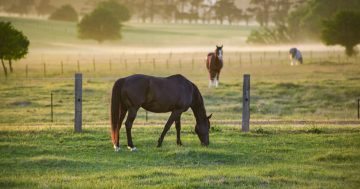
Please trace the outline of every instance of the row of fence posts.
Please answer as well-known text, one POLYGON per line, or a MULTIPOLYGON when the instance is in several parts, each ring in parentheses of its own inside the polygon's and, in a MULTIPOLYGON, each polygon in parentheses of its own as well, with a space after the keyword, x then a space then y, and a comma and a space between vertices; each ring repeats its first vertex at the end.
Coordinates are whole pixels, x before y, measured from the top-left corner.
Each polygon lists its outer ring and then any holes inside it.
MULTIPOLYGON (((82 132, 82 74, 80 73, 76 73, 75 76, 75 100, 74 98, 75 104, 74 127, 75 132, 82 132)), ((245 76, 244 74, 243 91, 243 106, 242 127, 242 131, 245 132, 249 132, 250 128, 249 129, 250 121, 250 75, 246 74, 245 76)), ((53 122, 53 93, 51 93, 51 122, 53 122)), ((148 120, 148 112, 146 110, 145 118, 147 122, 148 120)))
MULTIPOLYGON (((47 64, 45 63, 43 63, 43 75, 46 76, 47 76, 47 64)), ((64 65, 62 60, 60 63, 60 72, 62 76, 64 73, 64 65)), ((26 79, 29 75, 29 69, 28 64, 26 64, 25 69, 25 73, 26 79)), ((77 60, 77 68, 76 72, 81 72, 80 60, 77 60)), ((127 70, 128 68, 128 64, 126 59, 125 58, 123 62, 124 65, 124 69, 127 70)), ((153 59, 152 62, 152 66, 155 71, 156 68, 156 59, 153 59)), ((182 68, 182 61, 180 58, 178 62, 178 66, 181 70, 182 68)), ((138 59, 138 68, 142 68, 142 64, 141 59, 138 59)), ((112 62, 113 61, 109 60, 109 70, 111 73, 112 69, 112 62)), ((96 72, 96 64, 94 60, 93 61, 93 72, 96 72)), ((166 63, 166 69, 169 69, 169 61, 167 58, 166 63)), ((194 65, 195 61, 196 60, 192 59, 192 64, 191 68, 194 69, 194 65)))
MULTIPOLYGON (((263 64, 265 60, 273 64, 274 58, 266 59, 266 51, 265 53, 264 51, 263 56, 259 57, 258 62, 261 64, 263 64)), ((124 70, 128 70, 128 63, 127 59, 123 59, 119 61, 124 63, 124 70)), ((46 76, 47 74, 47 65, 44 61, 43 66, 43 75, 46 76)), ((248 60, 249 64, 253 64, 253 57, 252 53, 249 53, 249 57, 248 60)), ((157 62, 155 58, 153 58, 152 61, 152 66, 154 70, 157 68, 156 63, 157 62)), ((60 63, 61 73, 62 76, 64 73, 64 64, 62 60, 60 63)), ((182 69, 183 65, 182 64, 182 59, 178 59, 178 69, 182 69)), ((77 72, 81 72, 80 60, 77 60, 77 72)), ((242 65, 243 59, 242 61, 242 56, 240 53, 238 59, 239 65, 242 65)), ((193 57, 191 60, 191 67, 192 71, 194 68, 195 60, 193 57)), ((93 64, 93 72, 96 72, 96 65, 95 60, 94 58, 92 62, 93 64)), ((29 69, 28 64, 26 64, 25 70, 25 74, 27 78, 29 69)), ((112 69, 112 61, 113 60, 109 59, 109 70, 111 73, 112 69)), ((310 51, 310 55, 309 62, 313 62, 313 53, 314 52, 310 51)), ((138 61, 138 68, 142 68, 142 61, 139 57, 138 61)), ((337 58, 337 62, 340 63, 342 62, 341 56, 338 53, 337 58)), ((166 69, 169 69, 169 59, 166 59, 166 69)), ((228 59, 226 63, 227 64, 231 65, 231 63, 233 59, 229 58, 228 59)), ((280 62, 283 62, 283 59, 279 59, 281 53, 282 52, 278 51, 278 60, 280 60, 280 62)), ((321 62, 322 60, 320 56, 317 60, 321 62)), ((346 61, 348 62, 348 57, 346 57, 346 61)), ((357 61, 357 58, 354 60, 357 61)), ((203 60, 198 60, 201 61, 203 60)))
MULTIPOLYGON (((80 73, 76 73, 75 76, 75 101, 74 99, 75 109, 74 128, 75 132, 82 132, 82 74, 80 73)), ((250 75, 246 73, 243 77, 243 97, 242 122, 242 126, 241 130, 244 132, 249 132, 250 130, 250 75)), ((53 101, 53 94, 51 91, 51 122, 55 121, 54 120, 53 101)), ((360 99, 358 99, 357 102, 357 116, 359 120, 360 118, 360 99)), ((145 119, 147 123, 148 120, 148 113, 146 110, 145 115, 145 119)))

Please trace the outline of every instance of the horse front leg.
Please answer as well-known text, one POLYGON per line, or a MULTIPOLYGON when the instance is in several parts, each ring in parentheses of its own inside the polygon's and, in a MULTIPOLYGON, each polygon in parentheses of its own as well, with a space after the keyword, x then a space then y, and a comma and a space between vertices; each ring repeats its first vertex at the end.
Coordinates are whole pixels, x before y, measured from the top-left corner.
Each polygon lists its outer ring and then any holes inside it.
POLYGON ((215 72, 210 70, 209 73, 209 88, 213 87, 214 85, 215 87, 216 73, 215 72))
POLYGON ((220 71, 218 71, 215 78, 215 87, 218 87, 219 83, 219 79, 220 71))
POLYGON ((158 140, 158 144, 157 147, 161 147, 163 140, 166 134, 170 128, 174 121, 180 119, 180 116, 182 111, 173 111, 170 116, 167 122, 164 127, 163 131, 158 140))
POLYGON ((136 146, 135 148, 132 141, 131 129, 132 129, 133 122, 135 119, 137 114, 138 108, 132 108, 128 110, 128 115, 125 123, 127 136, 128 145, 128 149, 132 151, 134 151, 136 150, 136 146))
POLYGON ((177 142, 176 140, 177 144, 177 145, 182 146, 181 138, 180 137, 181 129, 181 125, 180 118, 177 120, 175 120, 176 127, 177 137, 177 142))

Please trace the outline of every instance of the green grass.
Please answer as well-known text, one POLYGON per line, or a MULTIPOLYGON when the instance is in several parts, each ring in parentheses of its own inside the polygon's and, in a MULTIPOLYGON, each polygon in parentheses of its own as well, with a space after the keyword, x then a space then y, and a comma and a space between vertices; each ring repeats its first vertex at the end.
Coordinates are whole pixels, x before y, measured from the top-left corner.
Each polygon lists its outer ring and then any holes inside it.
MULTIPOLYGON (((312 63, 296 67, 281 63, 264 65, 256 63, 252 64, 247 63, 226 65, 220 78, 220 87, 216 89, 208 89, 207 74, 202 64, 197 65, 191 70, 191 62, 184 62, 181 70, 175 61, 171 64, 171 69, 165 69, 165 65, 159 63, 154 71, 151 62, 145 62, 139 70, 136 62, 127 70, 122 69, 122 64, 113 64, 113 71, 109 71, 106 67, 102 67, 100 71, 92 72, 92 63, 84 63, 81 68, 89 71, 84 71, 83 92, 83 112, 84 124, 94 125, 108 123, 110 94, 112 85, 117 78, 136 73, 141 73, 159 76, 165 76, 177 73, 181 73, 198 85, 205 100, 205 105, 208 113, 213 113, 213 119, 218 122, 229 120, 237 121, 241 119, 242 105, 242 74, 251 73, 251 120, 354 120, 357 116, 357 101, 360 97, 360 64, 347 63, 323 65, 316 63, 312 63)), ((54 94, 54 119, 56 124, 71 124, 73 120, 73 100, 74 92, 73 71, 67 70, 62 76, 59 72, 58 65, 52 64, 48 68, 48 75, 43 76, 41 64, 36 65, 28 64, 33 68, 28 79, 24 76, 23 64, 17 64, 15 68, 16 72, 8 80, 4 80, 0 86, 0 97, 3 103, 0 104, 0 125, 33 125, 50 123, 50 92, 54 94)), ((149 113, 149 121, 163 124, 170 114, 161 114, 149 113)), ((191 110, 183 115, 183 120, 193 123, 194 119, 191 110)), ((145 112, 141 109, 136 120, 138 124, 145 121, 145 112)))
POLYGON ((133 127, 134 144, 139 148, 138 152, 130 152, 123 146, 126 142, 124 129, 121 134, 121 151, 117 153, 113 151, 110 141, 109 131, 108 127, 85 127, 83 134, 75 134, 70 127, 2 127, 0 131, 1 170, 0 187, 5 188, 139 188, 249 188, 256 187, 283 188, 358 188, 360 184, 359 176, 360 166, 360 131, 359 127, 318 126, 296 127, 289 126, 279 127, 269 126, 253 127, 252 132, 247 134, 241 133, 237 127, 224 127, 212 129, 210 137, 212 144, 207 148, 201 146, 191 126, 185 125, 182 132, 183 147, 176 146, 175 137, 175 128, 171 129, 166 137, 162 148, 156 148, 156 142, 163 127, 133 127))
POLYGON ((273 125, 269 126, 251 125, 251 132, 246 134, 239 132, 242 109, 242 74, 251 74, 251 120, 346 120, 355 121, 357 112, 356 102, 360 97, 360 63, 358 58, 346 59, 340 51, 304 51, 305 65, 289 67, 288 53, 284 51, 258 52, 237 52, 224 50, 225 64, 220 77, 220 88, 208 89, 208 74, 205 68, 204 58, 205 52, 172 52, 172 46, 189 48, 207 46, 213 47, 219 40, 230 46, 242 45, 250 28, 235 26, 156 24, 125 24, 122 40, 99 45, 92 41, 82 41, 76 38, 76 24, 59 22, 13 18, 0 18, 12 21, 16 28, 23 30, 31 41, 30 53, 26 58, 14 64, 15 71, 7 80, 0 71, 0 188, 264 188, 360 188, 360 156, 360 129, 357 124, 352 126, 336 125, 273 125), (210 138, 211 145, 207 148, 201 147, 193 129, 194 119, 190 110, 182 115, 183 128, 182 137, 183 147, 176 146, 174 128, 167 134, 162 148, 156 148, 156 142, 169 115, 150 113, 145 127, 145 112, 141 109, 135 121, 133 131, 134 142, 140 151, 133 153, 126 150, 124 128, 121 133, 122 150, 117 154, 112 150, 109 133, 109 104, 111 87, 115 79, 136 73, 164 76, 181 73, 195 83, 203 95, 207 112, 213 114, 210 138), (78 71, 83 72, 83 134, 73 134, 74 104, 74 87, 73 74, 78 71), (50 93, 54 94, 54 123, 50 122, 50 93), (128 47, 137 47, 146 49, 136 52, 122 51, 128 47), (167 50, 159 52, 150 52, 153 46, 167 50), (235 122, 236 128, 223 122, 235 122))

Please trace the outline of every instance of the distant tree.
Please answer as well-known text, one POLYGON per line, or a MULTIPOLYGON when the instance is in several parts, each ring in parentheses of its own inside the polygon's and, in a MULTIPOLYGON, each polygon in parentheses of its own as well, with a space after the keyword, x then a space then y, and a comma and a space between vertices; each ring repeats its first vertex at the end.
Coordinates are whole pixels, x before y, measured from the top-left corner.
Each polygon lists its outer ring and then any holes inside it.
POLYGON ((304 2, 300 0, 296 2, 300 5, 289 15, 288 20, 288 24, 290 32, 294 34, 297 34, 296 38, 300 40, 307 39, 311 39, 316 40, 320 39, 322 24, 323 19, 333 17, 337 12, 342 11, 360 11, 360 0, 308 0, 304 2))
POLYGON ((12 4, 4 11, 15 13, 22 15, 24 15, 28 13, 33 5, 34 5, 34 0, 13 0, 12 4))
POLYGON ((321 39, 328 45, 336 45, 338 44, 344 46, 346 50, 345 50, 347 55, 350 56, 356 55, 358 53, 354 47, 358 44, 360 44, 360 12, 340 11, 342 12, 337 13, 334 17, 328 20, 323 21, 323 29, 321 35, 321 39))
POLYGON ((98 7, 101 8, 103 8, 109 10, 113 15, 113 16, 121 22, 124 22, 130 20, 131 17, 129 9, 124 5, 117 2, 113 0, 107 0, 109 1, 104 1, 100 3, 99 3, 98 7))
POLYGON ((191 0, 190 3, 191 7, 190 14, 190 18, 189 16, 190 22, 196 21, 195 22, 200 18, 199 13, 200 8, 203 2, 203 0, 191 0))
POLYGON ((185 9, 186 5, 187 7, 189 2, 188 0, 177 0, 176 2, 175 0, 178 10, 176 13, 177 13, 177 16, 176 17, 181 20, 181 23, 184 23, 184 21, 187 17, 188 14, 187 13, 185 9))
POLYGON ((0 8, 2 8, 6 10, 7 8, 8 7, 12 5, 12 2, 8 0, 0 0, 0 8))
POLYGON ((286 25, 288 15, 292 5, 292 1, 288 0, 278 0, 273 3, 273 10, 271 15, 271 19, 276 26, 282 26, 286 25))
POLYGON ((218 0, 214 6, 215 14, 216 19, 220 21, 220 24, 223 24, 223 22, 227 15, 228 15, 229 11, 233 5, 233 3, 229 0, 218 0))
POLYGON ((258 23, 262 26, 268 26, 270 19, 271 9, 274 2, 274 0, 250 0, 250 3, 251 7, 249 10, 254 16, 258 23))
POLYGON ((59 8, 52 13, 49 18, 51 20, 67 21, 72 22, 77 22, 78 20, 78 15, 75 9, 70 5, 63 5, 63 6, 59 8))
POLYGON ((26 36, 24 36, 22 32, 17 30, 12 26, 10 22, 0 22, 0 57, 4 72, 6 77, 8 75, 6 66, 5 65, 4 60, 8 60, 9 64, 10 72, 13 72, 12 61, 13 60, 18 60, 24 57, 28 52, 29 41, 26 36))
POLYGON ((249 25, 249 21, 252 17, 251 10, 250 11, 248 7, 247 10, 246 8, 243 14, 242 13, 242 18, 243 18, 246 24, 247 27, 249 25))
POLYGON ((174 18, 175 20, 175 15, 177 11, 177 9, 176 4, 172 3, 174 2, 168 1, 166 2, 162 5, 160 9, 160 13, 162 17, 162 19, 166 21, 167 22, 171 22, 174 18))
POLYGON ((108 9, 102 8, 97 8, 89 14, 84 16, 83 18, 78 25, 78 30, 79 38, 82 39, 93 39, 101 43, 106 40, 112 40, 121 38, 120 32, 121 26, 121 25, 118 20, 108 9))
POLYGON ((41 0, 37 5, 35 8, 39 16, 40 15, 47 15, 52 13, 55 9, 55 7, 50 4, 50 0, 41 0))

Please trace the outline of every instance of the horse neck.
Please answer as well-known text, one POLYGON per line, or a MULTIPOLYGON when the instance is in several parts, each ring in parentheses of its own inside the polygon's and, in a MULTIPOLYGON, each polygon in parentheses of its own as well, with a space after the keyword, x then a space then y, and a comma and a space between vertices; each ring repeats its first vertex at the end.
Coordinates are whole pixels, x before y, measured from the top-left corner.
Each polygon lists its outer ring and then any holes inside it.
POLYGON ((217 64, 222 64, 222 62, 223 60, 219 58, 220 57, 215 54, 217 53, 214 54, 215 64, 219 65, 217 64))
POLYGON ((206 119, 206 111, 204 105, 203 99, 197 87, 194 84, 193 100, 191 105, 191 109, 193 110, 194 115, 196 119, 196 122, 199 123, 206 119))

